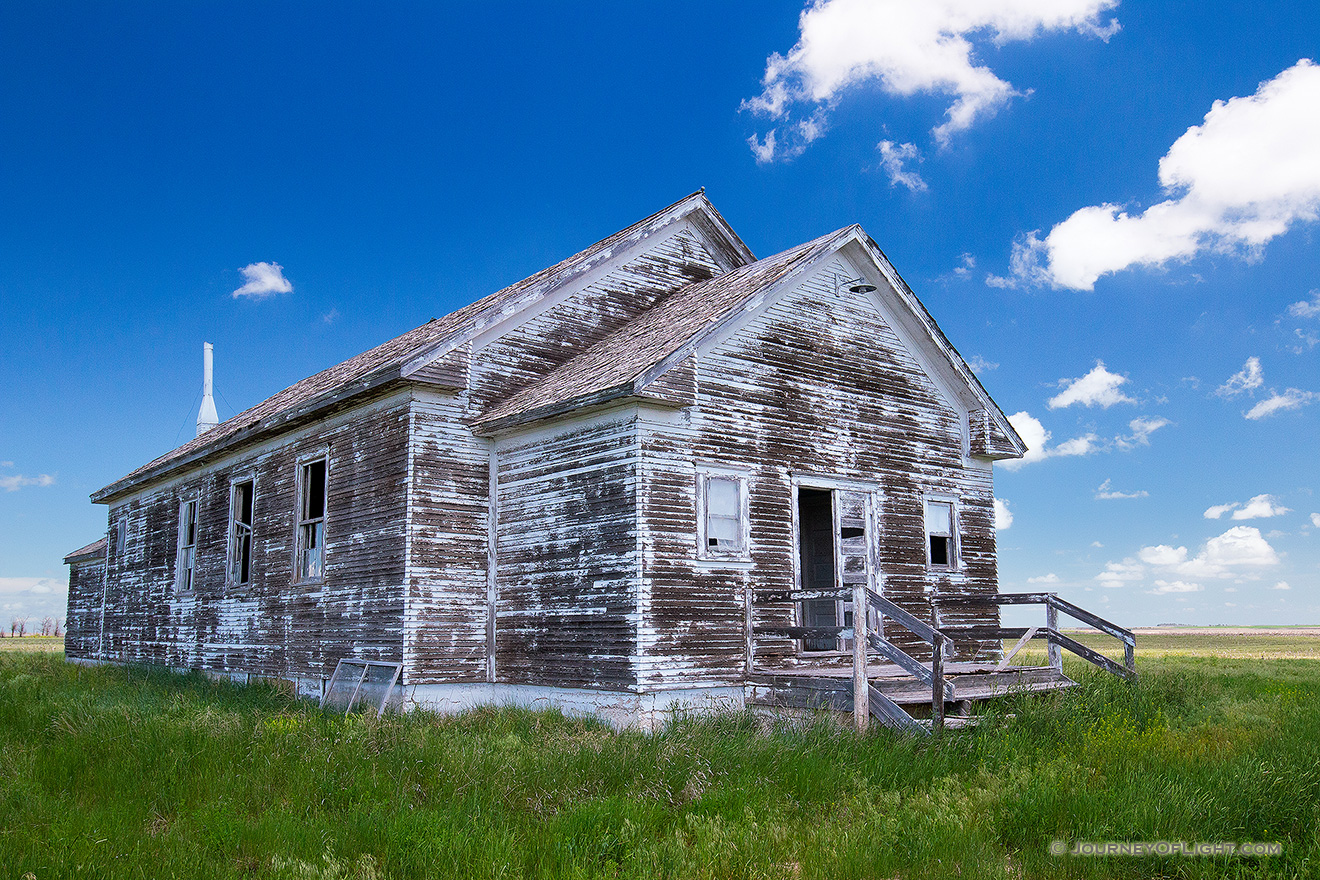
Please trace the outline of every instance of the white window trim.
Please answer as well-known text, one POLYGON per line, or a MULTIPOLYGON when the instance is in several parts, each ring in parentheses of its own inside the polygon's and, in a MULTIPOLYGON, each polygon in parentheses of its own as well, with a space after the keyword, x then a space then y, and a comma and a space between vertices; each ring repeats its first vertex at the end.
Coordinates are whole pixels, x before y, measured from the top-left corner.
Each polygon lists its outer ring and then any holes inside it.
POLYGON ((696 479, 697 543, 697 560, 719 563, 747 563, 751 561, 749 503, 749 476, 746 471, 712 466, 702 466, 697 469, 696 479), (707 484, 711 478, 731 480, 737 483, 739 498, 739 515, 740 547, 727 550, 710 547, 707 532, 707 484))
POLYGON ((227 587, 242 587, 251 585, 253 578, 252 563, 255 557, 255 522, 256 518, 255 505, 257 495, 255 474, 249 473, 231 477, 229 484, 229 513, 225 563, 225 583, 227 587), (237 485, 250 483, 252 487, 253 522, 249 525, 249 579, 245 582, 240 582, 234 576, 234 554, 236 549, 237 525, 235 501, 237 485))
POLYGON ((942 573, 961 572, 963 567, 961 558, 962 536, 960 526, 960 501, 957 496, 946 493, 925 492, 922 497, 922 516, 923 528, 922 536, 927 571, 942 573), (927 519, 930 502, 949 504, 951 509, 951 543, 950 562, 946 565, 934 564, 931 559, 930 538, 931 534, 930 525, 927 519))
POLYGON ((178 507, 178 517, 175 566, 175 585, 177 594, 183 596, 194 595, 197 587, 197 548, 200 535, 200 495, 195 494, 180 496, 178 507), (190 505, 193 505, 193 523, 194 529, 192 545, 185 545, 185 513, 190 505), (185 551, 188 547, 192 547, 192 556, 191 565, 185 569, 184 560, 185 551), (190 571, 189 586, 184 586, 184 570, 190 571))
POLYGON ((326 575, 329 509, 330 459, 328 448, 322 448, 297 457, 295 479, 293 558, 292 574, 294 583, 300 584, 317 585, 323 583, 326 575), (301 573, 301 564, 303 553, 303 529, 304 475, 307 467, 318 461, 325 461, 324 507, 321 519, 322 527, 321 570, 319 575, 304 577, 301 573))

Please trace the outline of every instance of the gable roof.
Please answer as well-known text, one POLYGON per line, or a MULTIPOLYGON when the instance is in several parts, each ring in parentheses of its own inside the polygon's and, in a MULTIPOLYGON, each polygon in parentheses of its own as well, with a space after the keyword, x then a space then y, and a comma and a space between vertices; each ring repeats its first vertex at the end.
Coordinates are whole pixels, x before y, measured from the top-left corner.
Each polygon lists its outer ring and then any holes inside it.
POLYGON ((472 427, 483 434, 615 399, 644 394, 647 387, 677 365, 705 340, 718 336, 742 314, 757 307, 763 294, 849 245, 855 245, 892 290, 905 310, 909 330, 925 337, 984 414, 983 426, 989 434, 976 454, 991 458, 1021 457, 1027 447, 975 375, 877 245, 858 225, 852 225, 716 278, 681 289, 549 375, 488 410, 472 427))
POLYGON ((287 430, 320 412, 367 393, 381 391, 492 326, 514 316, 638 242, 686 219, 701 228, 718 252, 716 256, 728 269, 753 262, 756 258, 700 190, 554 265, 484 298, 294 384, 92 494, 93 502, 108 503, 142 485, 219 455, 232 447, 287 430))
POLYGON ((706 330, 720 327, 737 309, 757 293, 773 286, 822 255, 830 252, 851 227, 827 235, 717 277, 681 288, 629 323, 539 381, 494 406, 475 422, 474 429, 484 432, 553 415, 614 398, 639 393, 643 375, 706 330))

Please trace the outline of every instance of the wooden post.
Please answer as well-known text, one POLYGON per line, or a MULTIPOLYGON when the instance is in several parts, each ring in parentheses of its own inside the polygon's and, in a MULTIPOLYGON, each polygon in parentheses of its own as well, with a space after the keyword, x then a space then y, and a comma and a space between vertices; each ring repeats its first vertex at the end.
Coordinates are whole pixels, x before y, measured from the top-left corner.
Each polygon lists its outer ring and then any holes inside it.
POLYGON ((944 636, 936 633, 932 646, 932 733, 943 729, 945 716, 944 709, 944 682, 943 659, 944 636))
POLYGON ((1135 675, 1135 645, 1124 641, 1125 655, 1125 665, 1127 669, 1135 675))
POLYGON ((870 707, 869 692, 869 683, 867 675, 867 646, 868 642, 867 625, 868 612, 867 585, 863 583, 853 585, 853 663, 854 719, 858 733, 864 733, 868 728, 870 707))
MULTIPOLYGON (((1049 665, 1058 671, 1062 671, 1062 659, 1060 647, 1052 641, 1047 641, 1047 654, 1049 665)), ((1046 601, 1046 626, 1052 632, 1058 632, 1058 610, 1052 602, 1046 601)))

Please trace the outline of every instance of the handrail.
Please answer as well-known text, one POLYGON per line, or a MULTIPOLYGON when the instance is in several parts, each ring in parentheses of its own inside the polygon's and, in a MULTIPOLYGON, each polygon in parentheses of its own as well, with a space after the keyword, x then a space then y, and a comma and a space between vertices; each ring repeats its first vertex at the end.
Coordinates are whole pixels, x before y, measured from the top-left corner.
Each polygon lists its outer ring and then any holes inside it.
MULTIPOLYGON (((1135 680, 1137 674, 1135 664, 1135 636, 1132 631, 1117 625, 1052 593, 1008 593, 936 597, 934 601, 939 605, 1016 604, 1041 604, 1046 606, 1046 626, 1037 629, 1036 637, 1046 637, 1048 644, 1047 652, 1051 667, 1062 670, 1062 661, 1059 648, 1065 648, 1097 666, 1118 676, 1135 680), (1103 655, 1060 633, 1058 625, 1059 611, 1121 641, 1124 646, 1124 662, 1121 666, 1103 655)), ((983 632, 1003 633, 1003 635, 985 635, 984 638, 1024 638, 1029 632, 1028 628, 981 627, 946 627, 944 631, 961 633, 970 638, 976 638, 983 632)))

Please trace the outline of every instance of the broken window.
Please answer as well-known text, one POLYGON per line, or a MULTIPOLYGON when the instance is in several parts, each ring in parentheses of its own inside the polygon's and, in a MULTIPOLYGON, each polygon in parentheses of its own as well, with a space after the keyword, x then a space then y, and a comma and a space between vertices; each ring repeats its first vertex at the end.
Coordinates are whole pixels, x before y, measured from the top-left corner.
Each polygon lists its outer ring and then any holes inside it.
POLYGON ((746 495, 747 487, 746 478, 734 475, 700 474, 699 479, 699 558, 708 559, 728 558, 745 559, 748 545, 747 536, 746 495))
POLYGON ((931 567, 952 568, 955 564, 956 557, 954 523, 954 506, 952 502, 927 500, 926 505, 926 527, 928 539, 928 561, 931 567))
POLYGON ((327 465, 325 458, 301 465, 299 484, 300 497, 297 554, 297 573, 300 580, 316 580, 322 578, 324 573, 324 553, 327 465))
POLYGON ((180 508, 179 543, 177 566, 177 585, 180 593, 189 593, 194 589, 198 514, 198 501, 194 499, 182 501, 180 508))
POLYGON ((230 579, 233 584, 240 585, 250 582, 252 545, 254 481, 249 480, 233 484, 231 491, 231 540, 230 579))

